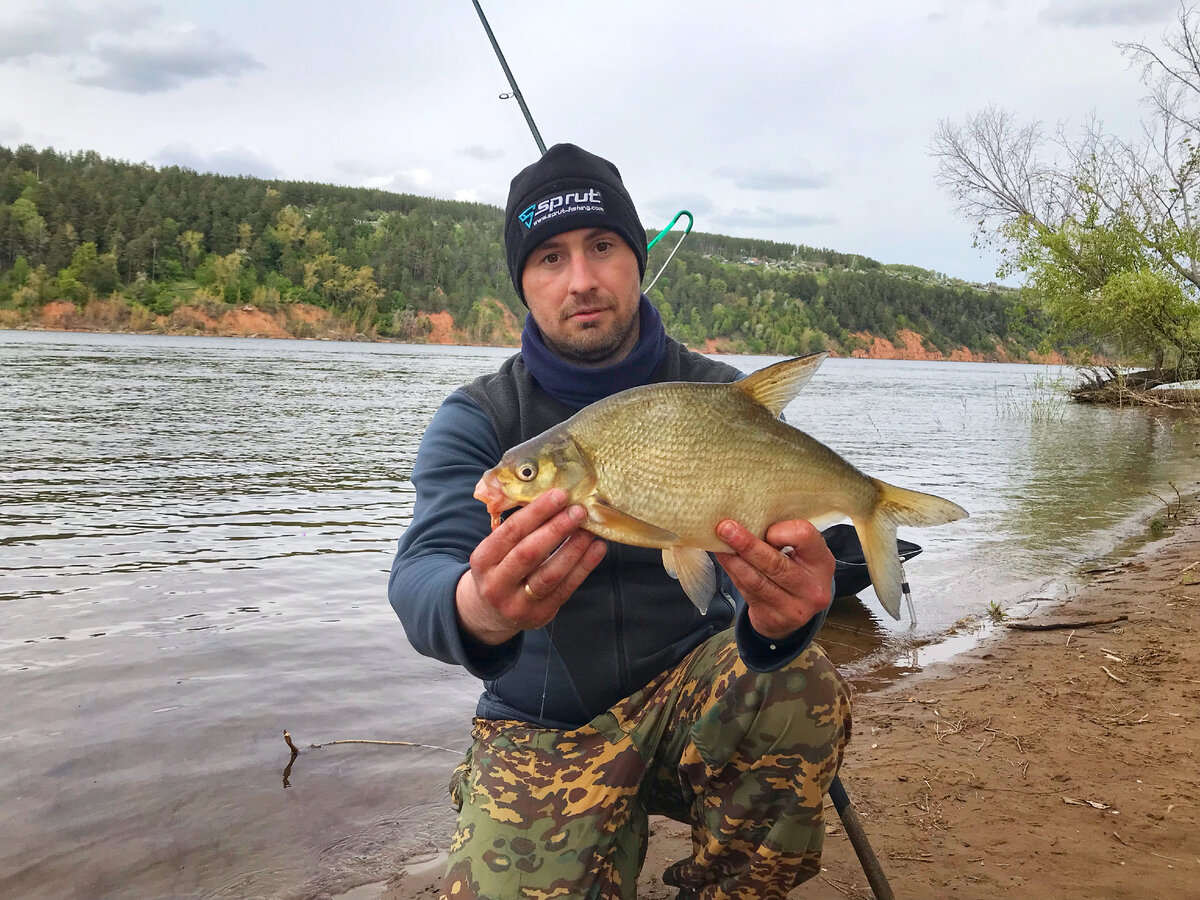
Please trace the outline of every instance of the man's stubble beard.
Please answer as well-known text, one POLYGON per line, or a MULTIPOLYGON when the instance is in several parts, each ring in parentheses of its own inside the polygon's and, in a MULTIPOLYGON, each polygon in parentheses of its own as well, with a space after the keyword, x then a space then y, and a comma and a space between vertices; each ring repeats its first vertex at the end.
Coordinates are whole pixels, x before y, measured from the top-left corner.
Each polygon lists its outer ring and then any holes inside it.
MULTIPOLYGON (((610 357, 620 354, 622 358, 630 352, 637 341, 640 319, 640 305, 635 303, 629 320, 624 324, 615 321, 608 331, 601 322, 581 322, 581 331, 562 339, 551 339, 542 331, 543 342, 557 355, 572 362, 590 365, 602 364, 609 361, 610 357)), ((573 309, 561 313, 563 321, 568 321, 574 312, 591 304, 586 301, 575 303, 573 309)))
POLYGON ((607 333, 600 323, 591 322, 583 323, 581 331, 562 340, 550 341, 543 332, 543 339, 556 354, 572 362, 595 365, 603 362, 622 351, 622 358, 635 346, 639 323, 639 310, 635 307, 633 314, 628 322, 622 327, 617 322, 607 333))

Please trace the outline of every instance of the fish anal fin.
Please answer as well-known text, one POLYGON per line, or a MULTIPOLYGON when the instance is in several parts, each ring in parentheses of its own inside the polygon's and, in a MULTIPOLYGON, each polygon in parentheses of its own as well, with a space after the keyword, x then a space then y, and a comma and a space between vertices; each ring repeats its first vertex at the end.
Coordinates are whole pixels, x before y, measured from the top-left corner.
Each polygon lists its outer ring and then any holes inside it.
POLYGON ((617 508, 603 497, 595 496, 588 506, 590 518, 610 531, 620 536, 618 540, 638 546, 661 547, 672 544, 679 539, 677 534, 636 517, 617 508))
POLYGON ((678 578, 685 592, 701 614, 706 613, 710 602, 716 591, 716 575, 712 560, 706 552, 700 549, 685 547, 676 544, 663 551, 664 565, 669 573, 678 578), (669 554, 671 563, 666 562, 669 554))
POLYGON ((773 415, 778 417, 810 379, 829 354, 828 350, 777 363, 759 370, 732 384, 756 402, 770 410, 773 415))

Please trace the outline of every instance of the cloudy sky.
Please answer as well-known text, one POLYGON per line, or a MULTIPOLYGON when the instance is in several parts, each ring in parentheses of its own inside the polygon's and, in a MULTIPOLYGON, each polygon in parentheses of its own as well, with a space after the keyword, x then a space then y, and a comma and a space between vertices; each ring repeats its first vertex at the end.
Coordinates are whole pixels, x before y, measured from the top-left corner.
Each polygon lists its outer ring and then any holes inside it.
MULTIPOLYGON (((928 147, 939 119, 964 117, 991 103, 1048 123, 1078 123, 1093 111, 1116 133, 1135 134, 1144 90, 1113 41, 1158 42, 1179 11, 1175 0, 948 0, 834 3, 805 0, 607 0, 481 0, 546 142, 572 141, 617 163, 648 227, 662 227, 680 207, 695 213, 699 230, 831 247, 984 281, 993 277, 996 259, 972 246, 972 225, 958 218, 934 182, 928 147)), ((515 101, 498 98, 509 89, 470 0, 431 0, 84 2, 5 0, 0 7, 0 144, 95 150, 106 156, 217 172, 362 185, 503 205, 510 177, 538 154, 515 101)))

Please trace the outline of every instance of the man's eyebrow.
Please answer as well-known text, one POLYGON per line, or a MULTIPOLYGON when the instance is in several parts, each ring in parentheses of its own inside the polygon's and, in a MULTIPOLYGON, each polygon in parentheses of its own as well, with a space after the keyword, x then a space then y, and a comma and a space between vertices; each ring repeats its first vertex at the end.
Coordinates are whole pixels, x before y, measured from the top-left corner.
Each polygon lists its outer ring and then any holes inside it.
MULTIPOLYGON (((546 239, 531 252, 536 253, 561 247, 565 242, 559 234, 546 239)), ((590 229, 585 236, 585 240, 593 240, 604 235, 611 235, 615 237, 619 237, 619 235, 614 229, 603 226, 590 229)))
POLYGON ((557 236, 552 236, 535 247, 532 253, 537 253, 549 249, 553 249, 562 245, 563 241, 557 236))

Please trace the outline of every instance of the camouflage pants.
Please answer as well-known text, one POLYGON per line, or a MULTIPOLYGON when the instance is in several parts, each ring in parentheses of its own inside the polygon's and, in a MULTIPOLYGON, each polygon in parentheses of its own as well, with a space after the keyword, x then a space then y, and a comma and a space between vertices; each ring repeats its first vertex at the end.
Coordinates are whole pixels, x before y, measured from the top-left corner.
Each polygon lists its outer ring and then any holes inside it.
POLYGON ((767 674, 748 671, 740 660, 731 630, 703 643, 677 666, 581 728, 567 731, 540 730, 519 722, 475 720, 474 744, 450 785, 461 811, 440 896, 445 900, 545 900, 552 898, 635 899, 638 875, 646 853, 649 814, 661 814, 692 825, 692 855, 668 868, 663 880, 680 888, 680 896, 708 900, 783 900, 791 888, 818 872, 823 836, 823 797, 838 770, 850 731, 849 688, 819 648, 812 646, 782 670, 767 674))

